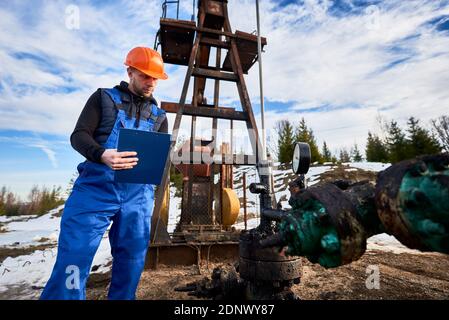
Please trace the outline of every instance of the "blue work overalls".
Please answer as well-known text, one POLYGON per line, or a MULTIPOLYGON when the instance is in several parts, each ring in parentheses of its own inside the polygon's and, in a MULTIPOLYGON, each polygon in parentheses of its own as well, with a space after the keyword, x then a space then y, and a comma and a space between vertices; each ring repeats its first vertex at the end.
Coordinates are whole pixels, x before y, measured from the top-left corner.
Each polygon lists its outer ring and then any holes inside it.
MULTIPOLYGON (((79 176, 73 186, 73 191, 66 202, 62 218, 59 238, 57 259, 51 276, 42 294, 40 299, 86 299, 85 289, 93 258, 98 248, 103 235, 112 221, 109 237, 113 259, 112 270, 112 277, 108 295, 108 299, 135 299, 135 294, 144 265, 150 236, 150 227, 154 196, 154 186, 150 184, 141 184, 119 183, 114 182, 114 171, 104 164, 97 163, 90 161, 86 161, 78 165, 79 176)), ((119 128, 153 131, 155 119, 140 120, 137 128, 135 127, 136 121, 135 117, 130 118, 123 110, 118 110, 116 120, 111 132, 103 146, 107 149, 117 149, 119 128)), ((164 112, 152 104, 153 112, 164 112)))

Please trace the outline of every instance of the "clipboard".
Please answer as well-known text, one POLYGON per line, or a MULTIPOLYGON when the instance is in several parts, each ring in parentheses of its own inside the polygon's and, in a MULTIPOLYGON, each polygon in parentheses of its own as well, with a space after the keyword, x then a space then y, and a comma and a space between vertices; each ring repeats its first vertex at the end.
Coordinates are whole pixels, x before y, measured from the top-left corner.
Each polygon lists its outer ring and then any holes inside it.
POLYGON ((170 146, 170 139, 171 135, 166 133, 155 132, 138 130, 121 128, 119 134, 117 152, 128 151, 133 151, 137 152, 138 161, 136 166, 131 169, 119 170, 115 171, 114 181, 124 183, 151 184, 160 184, 163 176, 164 169, 170 146))

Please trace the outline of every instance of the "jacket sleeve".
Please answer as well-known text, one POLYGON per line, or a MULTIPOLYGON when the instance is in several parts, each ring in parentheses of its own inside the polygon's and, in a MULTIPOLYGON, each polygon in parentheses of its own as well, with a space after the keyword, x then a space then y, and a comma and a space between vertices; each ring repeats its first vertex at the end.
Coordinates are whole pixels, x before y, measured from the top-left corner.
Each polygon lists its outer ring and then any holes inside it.
POLYGON ((94 133, 100 122, 102 114, 101 109, 101 94, 100 90, 98 90, 90 96, 80 115, 70 139, 72 147, 87 159, 91 161, 101 163, 101 156, 106 149, 96 142, 94 138, 94 133))
POLYGON ((166 116, 164 120, 161 124, 160 128, 159 128, 158 132, 167 133, 168 133, 168 121, 166 116))

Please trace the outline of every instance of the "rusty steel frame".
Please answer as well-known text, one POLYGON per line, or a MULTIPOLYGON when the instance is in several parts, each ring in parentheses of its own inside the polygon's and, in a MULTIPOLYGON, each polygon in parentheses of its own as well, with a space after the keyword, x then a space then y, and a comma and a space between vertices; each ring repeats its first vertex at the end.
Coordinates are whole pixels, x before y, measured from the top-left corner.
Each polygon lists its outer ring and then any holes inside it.
MULTIPOLYGON (((251 146, 254 153, 255 162, 251 163, 250 159, 251 155, 245 155, 245 164, 255 164, 259 170, 260 180, 264 181, 268 178, 260 174, 260 138, 245 81, 237 44, 238 39, 248 40, 244 34, 233 34, 230 24, 226 1, 223 5, 224 26, 222 30, 205 28, 204 23, 206 16, 204 6, 198 6, 198 26, 194 27, 185 24, 181 27, 196 31, 195 39, 191 51, 187 70, 180 100, 178 104, 163 103, 165 107, 176 114, 171 140, 170 149, 173 153, 178 136, 182 115, 192 115, 191 129, 190 150, 194 150, 195 138, 195 128, 196 116, 213 117, 213 143, 216 147, 217 118, 224 119, 245 121, 250 137, 251 146), (243 112, 218 107, 219 87, 220 80, 236 82, 243 112), (215 79, 214 94, 214 106, 207 108, 197 106, 203 105, 203 101, 198 101, 198 90, 204 90, 206 78, 215 79), (216 67, 202 67, 198 58, 202 47, 208 46, 207 59, 210 53, 210 46, 217 47, 216 67), (233 73, 220 71, 221 48, 228 49, 228 54, 233 73), (191 78, 195 78, 192 105, 186 104, 187 93, 191 78), (213 34, 214 38, 206 37, 213 34)), ((162 201, 156 201, 152 219, 151 245, 168 245, 170 238, 167 231, 167 227, 160 218, 162 201)), ((169 184, 169 174, 171 166, 171 158, 167 157, 161 184, 157 190, 157 194, 164 192, 169 184)), ((189 167, 189 185, 188 196, 191 205, 192 197, 192 186, 193 166, 189 167)), ((164 25, 180 27, 176 22, 164 21, 164 25)), ((231 153, 232 163, 236 163, 236 155, 231 153)), ((215 167, 219 162, 214 162, 211 174, 215 173, 215 167)), ((190 152, 189 156, 195 156, 195 152, 190 152)), ((266 39, 262 38, 263 43, 266 44, 266 39)), ((228 178, 233 179, 232 172, 228 178)), ((221 159, 225 164, 227 159, 221 159)), ((157 195, 156 199, 163 199, 157 195)), ((212 198, 215 193, 212 189, 212 198)))
MULTIPOLYGON (((242 121, 246 121, 248 115, 244 112, 236 111, 232 108, 222 107, 215 107, 212 105, 203 105, 199 108, 193 106, 187 103, 184 107, 183 115, 197 116, 201 117, 218 118, 222 119, 242 121)), ((164 110, 169 113, 177 113, 179 108, 179 104, 175 103, 162 102, 160 107, 164 110)))
POLYGON ((146 268, 157 269, 161 265, 189 265, 196 264, 201 271, 201 263, 206 261, 206 266, 208 269, 209 262, 218 261, 223 261, 223 259, 228 259, 232 261, 238 260, 239 252, 238 242, 218 242, 212 243, 183 244, 172 244, 168 245, 160 244, 155 244, 149 248, 148 252, 149 252, 148 258, 146 261, 146 268))

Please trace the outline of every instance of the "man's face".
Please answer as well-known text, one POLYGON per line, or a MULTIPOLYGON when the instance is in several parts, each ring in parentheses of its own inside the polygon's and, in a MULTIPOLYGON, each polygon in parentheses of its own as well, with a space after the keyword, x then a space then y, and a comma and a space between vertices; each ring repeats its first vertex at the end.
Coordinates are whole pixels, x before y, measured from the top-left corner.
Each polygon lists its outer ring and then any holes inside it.
POLYGON ((140 96, 147 97, 151 96, 157 84, 158 79, 157 79, 145 74, 138 70, 133 68, 128 68, 128 75, 130 79, 129 83, 131 91, 140 96))

